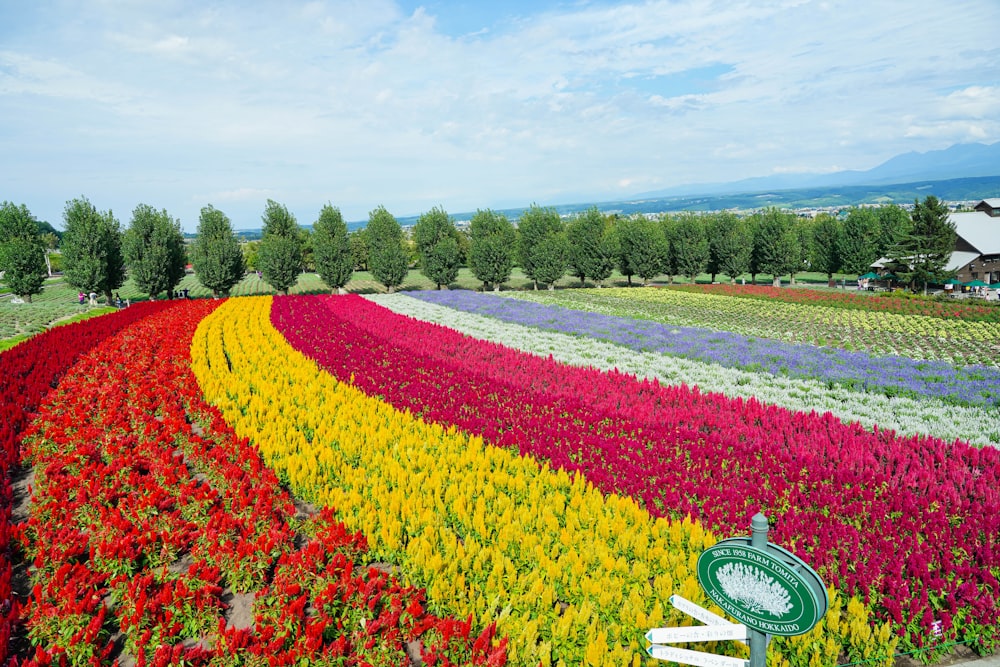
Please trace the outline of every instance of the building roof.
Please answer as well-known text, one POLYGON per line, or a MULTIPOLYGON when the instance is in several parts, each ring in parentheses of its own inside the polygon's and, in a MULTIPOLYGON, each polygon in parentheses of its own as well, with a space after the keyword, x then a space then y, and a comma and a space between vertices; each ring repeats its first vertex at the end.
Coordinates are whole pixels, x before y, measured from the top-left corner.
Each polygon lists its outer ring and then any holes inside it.
POLYGON ((1000 208, 1000 198, 992 198, 990 199, 984 199, 979 203, 985 203, 992 208, 1000 208))
MULTIPOLYGON (((983 255, 1000 254, 1000 218, 990 217, 986 212, 977 211, 971 212, 950 213, 949 218, 955 225, 957 234, 983 255)), ((1000 207, 1000 200, 996 200, 998 204, 1000 207)))
POLYGON ((980 257, 980 254, 972 252, 965 252, 957 251, 952 253, 947 263, 944 268, 945 271, 955 271, 980 257))

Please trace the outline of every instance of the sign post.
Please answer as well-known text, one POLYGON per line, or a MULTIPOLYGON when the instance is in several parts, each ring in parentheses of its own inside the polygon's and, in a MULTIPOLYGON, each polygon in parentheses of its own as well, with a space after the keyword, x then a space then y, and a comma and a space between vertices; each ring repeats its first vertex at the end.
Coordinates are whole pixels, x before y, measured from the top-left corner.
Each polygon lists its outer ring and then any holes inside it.
POLYGON ((645 636, 653 646, 646 648, 652 657, 680 663, 710 667, 765 667, 767 645, 771 635, 792 636, 804 634, 814 627, 826 612, 829 604, 826 588, 817 573, 798 557, 784 549, 767 541, 769 526, 767 518, 759 512, 751 519, 751 538, 741 537, 724 540, 705 550, 697 561, 698 578, 708 597, 740 623, 734 624, 678 596, 671 596, 670 601, 678 609, 708 624, 704 626, 652 629, 645 636), (732 640, 741 641, 749 639, 750 661, 665 646, 660 644, 732 640))
MULTIPOLYGON (((749 667, 766 667, 766 653, 768 638, 766 633, 751 628, 749 632, 750 646, 750 658, 749 667)), ((767 535, 769 531, 768 519, 761 513, 757 513, 751 520, 751 546, 756 549, 764 551, 767 545, 767 535)))

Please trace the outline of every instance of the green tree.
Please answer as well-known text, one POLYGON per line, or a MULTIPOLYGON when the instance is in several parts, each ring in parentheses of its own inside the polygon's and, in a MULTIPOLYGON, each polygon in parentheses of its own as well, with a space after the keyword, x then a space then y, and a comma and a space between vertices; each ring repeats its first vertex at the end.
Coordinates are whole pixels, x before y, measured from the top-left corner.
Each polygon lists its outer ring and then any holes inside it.
POLYGON ((367 271, 369 267, 369 250, 367 238, 367 228, 362 228, 349 233, 348 238, 352 261, 354 268, 361 271, 367 271))
POLYGON ((514 249, 517 236, 514 227, 505 215, 488 210, 477 210, 470 222, 470 238, 469 265, 474 276, 483 283, 483 288, 488 289, 492 284, 494 291, 499 291, 501 285, 509 279, 514 265, 514 249))
POLYGON ((444 209, 437 207, 419 217, 413 229, 413 238, 423 275, 436 284, 438 289, 446 287, 456 279, 461 263, 461 252, 458 239, 459 235, 453 220, 444 209))
POLYGON ((330 288, 342 294, 345 292, 345 287, 352 277, 354 266, 347 229, 339 209, 327 204, 321 210, 318 218, 313 227, 313 241, 315 261, 317 273, 330 288))
POLYGON ((707 265, 709 257, 709 246, 704 223, 700 216, 688 213, 680 216, 675 227, 671 240, 671 250, 678 274, 686 276, 692 284, 698 275, 704 271, 707 265))
POLYGON ((379 282, 383 284, 389 293, 402 284, 408 272, 408 257, 403 245, 403 236, 401 227, 395 217, 381 205, 370 212, 367 228, 367 238, 369 246, 369 260, 373 277, 379 282))
POLYGON ((926 197, 923 202, 915 201, 911 215, 912 228, 896 245, 891 253, 892 257, 898 264, 907 266, 909 270, 902 273, 899 277, 913 287, 921 284, 926 295, 928 283, 939 282, 945 279, 948 275, 944 268, 955 249, 957 237, 955 223, 950 220, 948 207, 932 195, 926 197))
POLYGON ((68 201, 64 211, 65 231, 61 242, 65 281, 75 288, 88 293, 93 292, 104 294, 107 304, 112 302, 112 292, 124 283, 126 276, 120 224, 110 211, 101 213, 84 197, 68 201))
POLYGON ((913 223, 910 214, 903 208, 895 204, 890 204, 877 207, 874 212, 878 223, 878 236, 875 249, 878 258, 887 257, 891 249, 911 231, 913 223))
POLYGON ((4 201, 0 206, 0 272, 4 284, 16 295, 23 298, 30 304, 33 295, 41 293, 48 270, 44 243, 39 232, 39 225, 25 205, 16 205, 11 202, 4 201))
POLYGON ((752 248, 752 234, 750 225, 747 220, 731 214, 732 218, 727 218, 728 224, 714 228, 719 237, 714 242, 716 249, 719 273, 730 278, 730 282, 734 284, 736 279, 749 271, 752 248))
POLYGON ((192 266, 200 283, 212 291, 213 297, 218 298, 220 293, 225 294, 243 278, 246 270, 245 258, 238 239, 235 234, 230 220, 226 214, 210 205, 201 208, 196 238, 191 247, 192 266))
POLYGON ((263 216, 263 233, 258 252, 258 263, 264 281, 282 295, 287 295, 290 287, 295 284, 302 269, 303 259, 301 238, 296 220, 285 206, 269 199, 266 204, 263 216))
POLYGON ((610 235, 606 233, 609 226, 607 221, 595 206, 574 217, 567 227, 566 234, 568 245, 568 264, 570 273, 580 279, 582 286, 588 277, 595 281, 599 287, 613 272, 615 259, 614 248, 610 235))
POLYGON ((839 249, 843 246, 841 238, 843 231, 841 222, 835 217, 827 213, 821 213, 816 218, 810 245, 810 262, 813 270, 827 274, 828 284, 833 285, 833 274, 841 270, 842 262, 839 249))
POLYGON ((422 265, 422 273, 430 280, 436 284, 438 289, 446 288, 457 279, 461 264, 461 251, 456 238, 444 238, 430 248, 421 259, 422 265))
POLYGON ((172 292, 184 276, 186 261, 183 236, 179 222, 172 218, 165 209, 158 211, 146 204, 140 204, 133 210, 132 219, 123 236, 123 251, 129 276, 138 288, 154 299, 163 291, 172 292))
POLYGON ((669 248, 666 238, 659 224, 644 217, 644 216, 619 219, 616 224, 617 260, 619 271, 626 276, 628 284, 632 285, 632 275, 638 275, 646 283, 662 271, 669 248))
POLYGON ((539 284, 548 286, 548 290, 554 290, 556 282, 565 275, 569 250, 569 245, 564 233, 561 232, 544 238, 534 247, 532 260, 536 279, 539 284))
POLYGON ((545 273, 551 278, 551 271, 555 269, 551 263, 553 259, 552 251, 559 244, 548 244, 543 251, 538 249, 539 244, 547 238, 563 233, 563 222, 554 208, 542 208, 533 203, 520 217, 517 226, 517 255, 518 261, 525 275, 533 281, 534 290, 538 288, 538 283, 542 281, 536 268, 538 262, 546 262, 545 273))
POLYGON ((880 256, 878 248, 880 230, 878 221, 878 217, 873 209, 853 207, 847 213, 847 217, 844 221, 844 227, 840 237, 840 245, 838 249, 841 265, 845 273, 853 273, 860 275, 869 271, 872 265, 880 256))
POLYGON ((757 273, 771 274, 775 286, 780 286, 780 277, 797 269, 800 253, 798 238, 794 228, 795 217, 792 213, 772 207, 764 211, 753 214, 753 244, 751 254, 751 269, 754 279, 757 273))

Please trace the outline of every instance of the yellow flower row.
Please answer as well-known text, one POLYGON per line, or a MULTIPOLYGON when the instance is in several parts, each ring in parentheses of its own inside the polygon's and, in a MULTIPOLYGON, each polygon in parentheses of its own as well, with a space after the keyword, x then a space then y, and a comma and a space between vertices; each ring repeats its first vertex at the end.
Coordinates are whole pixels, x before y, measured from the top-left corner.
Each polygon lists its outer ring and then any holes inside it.
MULTIPOLYGON (((497 621, 499 633, 510 637, 510 664, 621 665, 644 663, 643 634, 651 627, 686 623, 679 613, 664 606, 674 592, 708 606, 694 573, 698 555, 717 540, 695 522, 654 519, 629 498, 603 495, 581 477, 554 471, 532 459, 484 444, 480 438, 424 422, 335 379, 291 347, 269 322, 270 297, 230 300, 202 322, 193 342, 192 365, 203 391, 240 435, 252 439, 266 460, 300 497, 338 509, 340 519, 369 538, 373 557, 399 566, 407 582, 426 588, 432 611, 462 617, 472 614, 479 625, 497 621)), ((839 648, 845 633, 833 628, 822 639, 839 648)), ((867 625, 867 611, 862 606, 859 621, 867 625)), ((836 652, 823 663, 835 664, 836 652)))

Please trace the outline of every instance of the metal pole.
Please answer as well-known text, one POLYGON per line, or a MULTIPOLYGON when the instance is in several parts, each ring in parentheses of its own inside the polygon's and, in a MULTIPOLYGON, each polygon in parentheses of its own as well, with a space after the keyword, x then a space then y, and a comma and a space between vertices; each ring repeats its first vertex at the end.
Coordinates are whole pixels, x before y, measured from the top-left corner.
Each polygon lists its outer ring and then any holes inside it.
MULTIPOLYGON (((749 667, 766 667, 767 634, 763 632, 749 628, 750 656, 749 667)), ((751 525, 752 530, 751 537, 751 546, 762 551, 766 550, 769 527, 768 519, 762 513, 758 513, 752 518, 751 525)))

